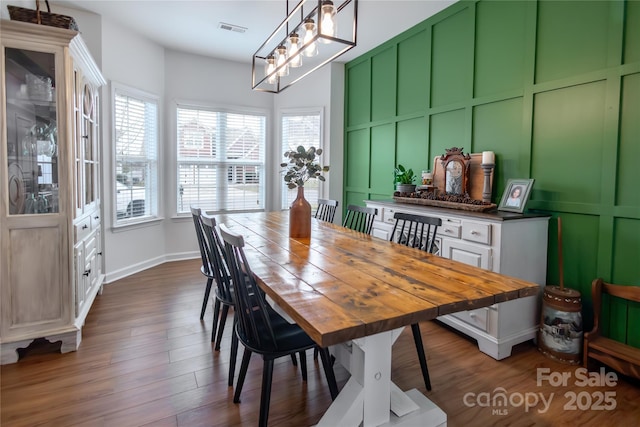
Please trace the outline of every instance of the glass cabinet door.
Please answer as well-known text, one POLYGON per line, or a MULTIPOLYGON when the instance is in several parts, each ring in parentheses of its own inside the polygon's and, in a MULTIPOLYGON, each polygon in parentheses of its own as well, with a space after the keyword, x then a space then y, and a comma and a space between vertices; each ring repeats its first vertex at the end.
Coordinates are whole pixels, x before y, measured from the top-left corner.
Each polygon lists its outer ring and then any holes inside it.
POLYGON ((58 141, 55 68, 55 54, 12 48, 5 48, 5 76, 7 145, 8 189, 9 215, 58 213, 59 209, 58 196, 58 141))
POLYGON ((82 132, 82 136, 84 171, 84 201, 85 205, 90 205, 97 201, 99 192, 98 185, 98 164, 97 129, 96 111, 97 107, 96 91, 88 84, 85 84, 81 91, 82 101, 82 118, 81 122, 82 132))

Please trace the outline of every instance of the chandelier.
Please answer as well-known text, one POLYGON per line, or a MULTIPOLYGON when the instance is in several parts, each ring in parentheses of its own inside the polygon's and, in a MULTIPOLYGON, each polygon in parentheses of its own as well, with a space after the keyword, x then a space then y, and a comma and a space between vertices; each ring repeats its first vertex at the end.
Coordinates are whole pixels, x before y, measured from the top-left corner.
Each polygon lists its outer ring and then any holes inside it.
POLYGON ((278 93, 285 89, 319 68, 356 46, 357 20, 357 0, 332 1, 328 0, 302 0, 289 12, 289 0, 286 3, 287 14, 285 19, 258 49, 252 57, 252 89, 265 92, 278 93))

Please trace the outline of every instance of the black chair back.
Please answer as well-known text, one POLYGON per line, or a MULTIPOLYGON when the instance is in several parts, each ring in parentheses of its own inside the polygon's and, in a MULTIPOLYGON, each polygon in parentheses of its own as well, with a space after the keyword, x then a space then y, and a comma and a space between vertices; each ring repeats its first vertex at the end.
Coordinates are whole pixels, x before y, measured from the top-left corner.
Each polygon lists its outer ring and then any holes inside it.
POLYGON ((244 344, 255 349, 277 351, 277 341, 271 323, 269 314, 267 310, 267 303, 262 292, 254 292, 258 287, 244 252, 244 238, 221 224, 219 228, 224 244, 228 266, 233 280, 236 311, 238 318, 238 328, 244 344))
POLYGON ((433 251, 436 233, 438 228, 442 222, 440 218, 403 213, 394 213, 395 224, 391 236, 390 241, 416 248, 432 253, 433 251))
POLYGON ((337 207, 338 207, 338 201, 329 199, 318 199, 318 207, 315 213, 314 217, 322 221, 333 223, 337 207))
POLYGON ((225 250, 221 239, 216 228, 216 220, 214 216, 206 213, 201 213, 201 218, 204 236, 207 244, 205 247, 215 278, 218 289, 218 297, 222 299, 225 303, 234 304, 232 282, 231 276, 228 270, 225 255, 225 250))
POLYGON ((358 205, 349 205, 347 208, 346 215, 343 224, 344 227, 367 234, 370 234, 373 226, 373 222, 377 213, 377 208, 357 206, 358 205))
POLYGON ((213 274, 207 254, 208 250, 206 241, 204 235, 201 218, 201 209, 194 206, 190 206, 190 208, 195 228, 202 261, 203 274, 211 278, 213 274))

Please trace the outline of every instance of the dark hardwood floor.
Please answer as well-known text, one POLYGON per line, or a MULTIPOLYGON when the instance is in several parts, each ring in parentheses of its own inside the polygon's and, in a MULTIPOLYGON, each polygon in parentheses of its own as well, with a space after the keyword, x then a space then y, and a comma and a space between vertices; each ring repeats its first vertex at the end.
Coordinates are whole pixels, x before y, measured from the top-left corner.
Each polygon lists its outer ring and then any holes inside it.
MULTIPOLYGON (((15 364, 2 366, 0 372, 0 426, 155 426, 251 426, 257 424, 262 364, 259 357, 253 357, 240 404, 232 403, 233 390, 227 386, 231 325, 230 314, 220 352, 214 352, 210 340, 212 314, 210 306, 204 321, 198 320, 205 282, 199 271, 199 262, 194 260, 168 263, 105 286, 103 295, 97 297, 83 331, 83 340, 78 351, 65 354, 53 353, 46 343, 34 346, 15 364)), ((433 389, 425 391, 410 330, 405 330, 394 347, 393 379, 404 391, 416 387, 448 414, 448 426, 640 426, 640 384, 636 381, 620 377, 614 386, 582 385, 579 368, 558 363, 542 356, 531 342, 517 346, 512 356, 499 362, 479 352, 474 342, 435 322, 424 322, 421 326, 426 348, 433 389), (565 385, 555 385, 545 380, 538 384, 538 368, 547 369, 550 377, 569 376, 565 385), (547 408, 541 398, 551 402, 547 408)), ((321 366, 312 360, 312 352, 308 352, 309 382, 303 383, 299 369, 287 357, 276 361, 269 422, 274 426, 306 426, 315 424, 331 402, 321 366)), ((342 367, 335 366, 340 388, 349 376, 342 367)))

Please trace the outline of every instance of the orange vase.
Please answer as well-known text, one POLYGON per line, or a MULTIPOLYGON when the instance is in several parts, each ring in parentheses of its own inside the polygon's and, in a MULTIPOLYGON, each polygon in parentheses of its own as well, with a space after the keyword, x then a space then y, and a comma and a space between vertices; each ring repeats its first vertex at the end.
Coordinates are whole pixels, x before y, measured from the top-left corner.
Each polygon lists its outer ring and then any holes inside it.
POLYGON ((289 229, 290 238, 309 238, 311 233, 311 206, 308 201, 304 197, 304 187, 301 186, 296 189, 298 190, 296 199, 292 203, 290 208, 289 229))

